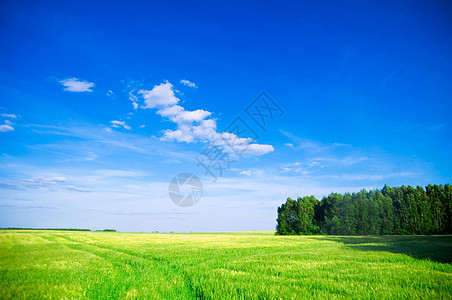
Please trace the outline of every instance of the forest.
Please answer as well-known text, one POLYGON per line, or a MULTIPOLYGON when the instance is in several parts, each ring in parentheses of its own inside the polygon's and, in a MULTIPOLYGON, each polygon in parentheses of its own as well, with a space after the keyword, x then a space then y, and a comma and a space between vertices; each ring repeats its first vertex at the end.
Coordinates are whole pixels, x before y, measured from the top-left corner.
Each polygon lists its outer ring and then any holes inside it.
POLYGON ((320 201, 313 196, 305 196, 295 200, 288 198, 286 202, 277 209, 278 216, 276 230, 276 235, 309 235, 316 234, 339 235, 413 235, 452 234, 452 222, 451 218, 452 204, 452 188, 451 184, 441 185, 430 185, 424 188, 420 186, 414 187, 410 186, 392 187, 385 185, 381 190, 377 189, 369 191, 364 189, 357 193, 347 193, 343 194, 333 193, 325 197, 320 201))

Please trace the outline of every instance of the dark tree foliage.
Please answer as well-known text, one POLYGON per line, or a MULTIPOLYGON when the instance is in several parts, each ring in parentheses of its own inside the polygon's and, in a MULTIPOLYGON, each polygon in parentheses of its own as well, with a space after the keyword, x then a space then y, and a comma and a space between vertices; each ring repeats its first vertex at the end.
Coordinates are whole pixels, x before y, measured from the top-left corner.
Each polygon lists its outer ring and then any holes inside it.
POLYGON ((320 232, 318 226, 314 225, 312 221, 315 215, 315 208, 319 206, 319 201, 313 196, 309 197, 298 198, 297 201, 288 198, 285 204, 278 208, 277 230, 277 234, 282 235, 311 234, 315 234, 320 232))
POLYGON ((452 234, 452 187, 449 183, 445 185, 429 185, 424 188, 419 186, 415 188, 410 186, 390 187, 386 185, 380 190, 376 189, 368 192, 364 189, 357 193, 351 193, 341 194, 333 193, 319 201, 314 196, 300 198, 293 200, 289 198, 277 209, 278 214, 276 230, 277 235, 302 235, 319 234, 342 235, 359 235, 440 234, 452 234))

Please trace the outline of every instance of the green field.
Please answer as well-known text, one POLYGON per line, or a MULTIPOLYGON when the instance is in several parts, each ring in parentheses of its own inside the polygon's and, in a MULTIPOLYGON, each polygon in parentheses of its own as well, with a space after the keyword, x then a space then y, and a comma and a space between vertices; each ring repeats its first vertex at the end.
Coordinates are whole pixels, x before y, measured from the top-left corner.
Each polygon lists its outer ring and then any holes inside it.
POLYGON ((0 298, 30 298, 34 299, 51 298, 144 299, 246 299, 250 298, 269 299, 330 298, 410 298, 452 299, 451 236, 385 236, 352 237, 324 236, 274 236, 272 232, 156 234, 43 230, 0 230, 0 298))

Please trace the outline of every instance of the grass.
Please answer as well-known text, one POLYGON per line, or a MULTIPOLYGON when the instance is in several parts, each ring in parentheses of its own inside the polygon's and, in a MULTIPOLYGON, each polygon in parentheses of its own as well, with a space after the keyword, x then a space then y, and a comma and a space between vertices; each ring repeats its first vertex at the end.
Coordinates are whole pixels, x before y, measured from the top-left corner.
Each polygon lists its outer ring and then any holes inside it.
POLYGON ((452 237, 446 236, 335 237, 323 236, 275 236, 271 232, 165 234, 152 234, 72 231, 0 230, 0 299, 42 298, 141 299, 250 299, 351 298, 367 299, 400 298, 411 299, 415 298, 452 299, 452 274, 451 255, 452 237))

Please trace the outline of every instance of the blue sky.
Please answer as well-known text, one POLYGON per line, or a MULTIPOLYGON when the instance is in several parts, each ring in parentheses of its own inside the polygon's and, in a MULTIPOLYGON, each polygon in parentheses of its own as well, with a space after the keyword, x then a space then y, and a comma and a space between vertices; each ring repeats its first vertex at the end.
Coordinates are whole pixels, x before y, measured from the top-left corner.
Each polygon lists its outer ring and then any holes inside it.
POLYGON ((0 6, 0 116, 0 227, 70 227, 98 229, 113 228, 123 231, 193 231, 274 230, 277 208, 288 197, 311 195, 321 197, 332 192, 353 192, 390 185, 412 185, 443 184, 451 182, 452 38, 452 5, 447 1, 358 1, 310 3, 299 1, 230 1, 222 3, 162 1, 38 1, 1 1, 0 6), (201 179, 204 188, 202 198, 193 207, 178 207, 168 197, 168 186, 173 177, 184 172, 193 173, 201 179), (234 161, 214 180, 196 161, 209 144, 234 161), (245 110, 255 111, 264 90, 280 109, 261 128, 245 110), (238 116, 249 126, 246 133, 225 132, 238 116), (233 148, 224 144, 232 138, 233 148))

